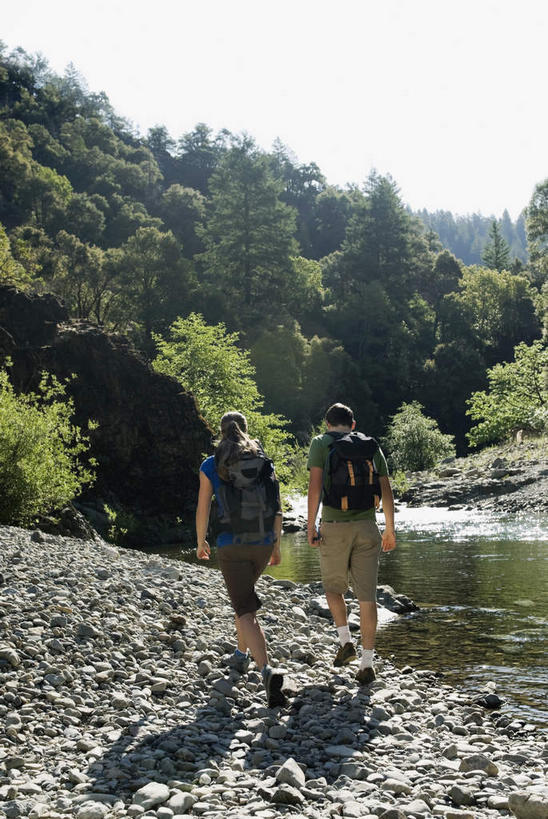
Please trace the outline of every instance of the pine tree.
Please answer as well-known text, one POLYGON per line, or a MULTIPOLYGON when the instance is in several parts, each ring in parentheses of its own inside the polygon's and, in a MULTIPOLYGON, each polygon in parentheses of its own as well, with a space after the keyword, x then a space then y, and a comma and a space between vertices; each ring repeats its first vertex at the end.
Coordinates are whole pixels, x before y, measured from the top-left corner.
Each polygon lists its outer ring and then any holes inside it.
POLYGON ((510 248, 503 236, 497 222, 493 220, 489 233, 490 240, 484 248, 482 255, 482 260, 487 267, 500 272, 504 269, 508 269, 510 262, 510 248))
POLYGON ((267 157, 259 151, 248 136, 236 141, 210 178, 211 199, 209 216, 202 232, 202 237, 206 250, 201 259, 208 288, 212 288, 223 297, 224 311, 228 314, 235 329, 246 331, 271 315, 280 315, 287 302, 292 271, 291 257, 296 254, 294 210, 279 199, 283 184, 272 176, 267 157))

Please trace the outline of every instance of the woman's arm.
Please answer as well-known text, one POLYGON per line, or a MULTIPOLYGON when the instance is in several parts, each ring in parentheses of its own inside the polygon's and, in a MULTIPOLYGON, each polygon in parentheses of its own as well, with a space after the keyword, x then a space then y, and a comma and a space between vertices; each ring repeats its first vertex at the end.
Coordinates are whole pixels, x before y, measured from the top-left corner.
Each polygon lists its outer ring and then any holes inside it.
POLYGON ((210 553, 210 547, 206 539, 208 525, 213 492, 213 487, 211 482, 207 476, 201 471, 199 475, 200 484, 198 501, 196 511, 197 558, 202 559, 209 559, 210 553))
POLYGON ((281 542, 282 526, 283 520, 282 513, 281 511, 276 514, 274 521, 274 547, 269 565, 279 565, 281 562, 281 542))

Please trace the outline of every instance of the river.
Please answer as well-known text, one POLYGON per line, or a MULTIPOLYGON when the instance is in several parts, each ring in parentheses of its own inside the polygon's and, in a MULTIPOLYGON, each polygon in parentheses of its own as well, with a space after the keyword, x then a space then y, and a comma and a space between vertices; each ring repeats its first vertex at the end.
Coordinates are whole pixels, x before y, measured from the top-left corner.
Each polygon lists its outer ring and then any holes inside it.
MULTIPOLYGON (((382 555, 379 581, 410 597, 420 606, 420 611, 389 622, 379 629, 377 648, 381 655, 392 657, 398 666, 406 665, 443 672, 448 683, 478 693, 490 682, 496 683, 497 694, 506 700, 504 712, 532 723, 548 725, 546 702, 548 691, 548 515, 502 515, 424 507, 413 509, 401 509, 395 518, 399 544, 394 552, 382 555)), ((307 545, 303 532, 283 536, 283 559, 280 566, 268 568, 268 572, 276 577, 308 582, 319 579, 318 553, 307 545)), ((194 562, 194 552, 182 552, 182 558, 194 562)))

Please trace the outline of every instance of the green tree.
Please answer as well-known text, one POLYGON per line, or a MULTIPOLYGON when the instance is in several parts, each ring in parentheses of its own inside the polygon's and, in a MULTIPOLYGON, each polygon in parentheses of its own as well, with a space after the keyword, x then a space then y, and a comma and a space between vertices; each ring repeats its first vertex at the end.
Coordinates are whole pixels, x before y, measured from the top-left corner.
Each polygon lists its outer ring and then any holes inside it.
POLYGON ((294 238, 295 222, 293 210, 279 199, 283 185, 272 176, 268 158, 258 150, 250 137, 241 137, 224 156, 210 179, 211 202, 202 237, 206 249, 201 258, 208 287, 222 295, 224 313, 230 315, 230 322, 238 329, 248 330, 270 316, 276 321, 280 312, 287 306, 292 269, 291 257, 296 249, 294 238))
POLYGON ((209 191, 209 180, 226 148, 226 142, 229 132, 223 131, 214 138, 212 129, 203 123, 198 123, 192 131, 183 135, 178 143, 177 162, 177 173, 180 181, 183 185, 200 191, 203 195, 207 195, 209 191))
POLYGON ((164 331, 177 314, 181 313, 188 302, 194 285, 192 271, 187 260, 182 257, 180 246, 171 232, 164 233, 154 228, 141 228, 115 253, 111 254, 110 265, 119 280, 119 286, 122 296, 118 309, 122 311, 120 322, 123 327, 124 320, 127 327, 137 324, 136 333, 138 343, 150 354, 154 353, 153 333, 164 331))
MULTIPOLYGON (((402 301, 407 293, 415 289, 415 280, 420 278, 423 272, 416 269, 421 256, 426 253, 427 247, 422 228, 408 212, 400 198, 397 186, 392 178, 371 172, 364 190, 365 196, 355 202, 353 215, 350 219, 345 240, 342 247, 342 293, 336 293, 337 297, 352 297, 355 288, 362 282, 379 281, 395 300, 402 301)), ((431 264, 431 259, 427 254, 424 260, 428 268, 431 264)))
POLYGON ((276 139, 272 156, 272 167, 274 175, 283 182, 284 189, 281 195, 282 201, 294 208, 296 213, 296 237, 302 254, 307 258, 314 257, 314 242, 315 238, 314 211, 316 199, 325 186, 325 178, 316 163, 300 164, 291 151, 276 139))
POLYGON ((22 264, 12 256, 10 241, 4 228, 0 223, 0 284, 17 286, 20 289, 28 289, 31 278, 22 264))
POLYGON ((487 391, 474 392, 469 400, 467 413, 476 424, 467 435, 471 446, 502 440, 510 436, 514 431, 523 428, 538 432, 548 429, 548 388, 547 384, 548 360, 548 350, 543 340, 536 340, 529 346, 524 343, 518 344, 514 351, 514 361, 497 364, 486 372, 489 384, 487 391))
POLYGON ((388 453, 390 461, 396 470, 417 471, 431 469, 444 458, 455 454, 453 436, 444 434, 439 429, 435 420, 423 414, 423 406, 416 401, 409 403, 403 403, 392 418, 383 441, 388 453))
POLYGON ((525 277, 514 275, 507 271, 498 272, 480 267, 471 267, 464 270, 459 285, 459 292, 446 295, 442 313, 442 341, 448 341, 464 334, 470 338, 483 350, 492 361, 510 356, 514 346, 521 341, 531 341, 541 333, 536 310, 537 294, 525 277), (462 325, 459 331, 458 322, 462 325))
POLYGON ((348 222, 352 212, 353 200, 356 196, 356 192, 343 191, 333 186, 328 186, 318 194, 314 202, 313 217, 313 223, 314 231, 312 235, 313 253, 313 258, 322 258, 340 249, 345 238, 348 222))
POLYGON ((191 259, 197 253, 203 251, 203 245, 197 234, 196 227, 204 221, 206 212, 206 199, 199 191, 177 184, 173 184, 163 193, 159 207, 159 212, 164 224, 176 237, 182 244, 182 252, 186 258, 191 259))
POLYGON ((105 216, 102 210, 93 199, 87 193, 77 194, 72 195, 67 205, 64 226, 68 232, 78 236, 84 242, 95 244, 100 244, 105 224, 105 216))
POLYGON ((56 272, 51 284, 55 292, 65 300, 72 315, 84 319, 94 319, 102 325, 107 319, 112 298, 111 283, 112 277, 111 272, 105 265, 105 254, 100 248, 84 243, 78 237, 61 230, 56 237, 56 272))
POLYGON ((510 265, 510 248, 499 227, 495 219, 493 220, 489 232, 489 240, 484 249, 482 255, 482 260, 488 268, 496 270, 500 272, 504 269, 508 269, 510 265))
POLYGON ((537 185, 526 211, 526 222, 527 238, 531 263, 531 267, 534 283, 540 288, 548 279, 548 178, 537 185))
POLYGON ((160 125, 149 129, 146 140, 146 142, 154 157, 167 184, 170 184, 174 177, 175 172, 176 162, 174 155, 176 145, 175 140, 172 139, 166 127, 160 125))
POLYGON ((93 461, 86 467, 82 458, 89 448, 88 438, 72 423, 73 407, 72 401, 66 398, 64 387, 53 378, 44 373, 38 392, 17 396, 8 378, 7 370, 3 369, 0 373, 0 523, 27 526, 33 524, 39 517, 54 514, 80 493, 84 487, 93 481, 93 461))
POLYGON ((186 318, 177 318, 170 328, 169 341, 155 336, 158 354, 152 365, 156 370, 176 378, 196 399, 200 411, 213 429, 219 429, 221 416, 226 412, 234 410, 243 412, 247 418, 250 435, 259 439, 268 455, 274 460, 280 477, 286 481, 290 474, 290 464, 293 448, 285 429, 287 421, 279 415, 263 413, 264 400, 257 387, 255 380, 255 370, 250 360, 250 353, 238 347, 238 333, 230 333, 224 324, 208 325, 201 314, 192 313, 186 318))

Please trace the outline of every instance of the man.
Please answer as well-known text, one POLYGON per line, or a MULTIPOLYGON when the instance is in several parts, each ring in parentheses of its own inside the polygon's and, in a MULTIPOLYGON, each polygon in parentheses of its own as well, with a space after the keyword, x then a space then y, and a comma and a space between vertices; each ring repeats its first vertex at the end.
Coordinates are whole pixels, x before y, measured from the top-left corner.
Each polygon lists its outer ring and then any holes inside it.
POLYGON ((374 440, 359 434, 350 435, 356 426, 352 410, 345 405, 337 403, 328 408, 325 417, 328 432, 312 439, 308 460, 309 478, 308 503, 308 541, 311 547, 319 547, 321 574, 327 601, 339 635, 340 644, 334 663, 337 668, 356 659, 356 651, 350 636, 344 594, 347 590, 349 574, 360 608, 360 623, 363 650, 356 679, 362 686, 374 681, 373 655, 377 622, 376 589, 380 551, 392 551, 396 546, 393 496, 384 455, 374 440), (386 526, 382 538, 376 523, 374 491, 376 487, 381 494, 386 526), (323 504, 321 530, 316 531, 316 518, 321 500, 323 504), (352 483, 352 488, 342 488, 341 469, 346 469, 347 483, 352 483), (357 446, 358 458, 352 461, 353 454, 339 456, 338 452, 351 452, 353 444, 357 446), (372 478, 364 482, 359 476, 365 465, 372 478))

